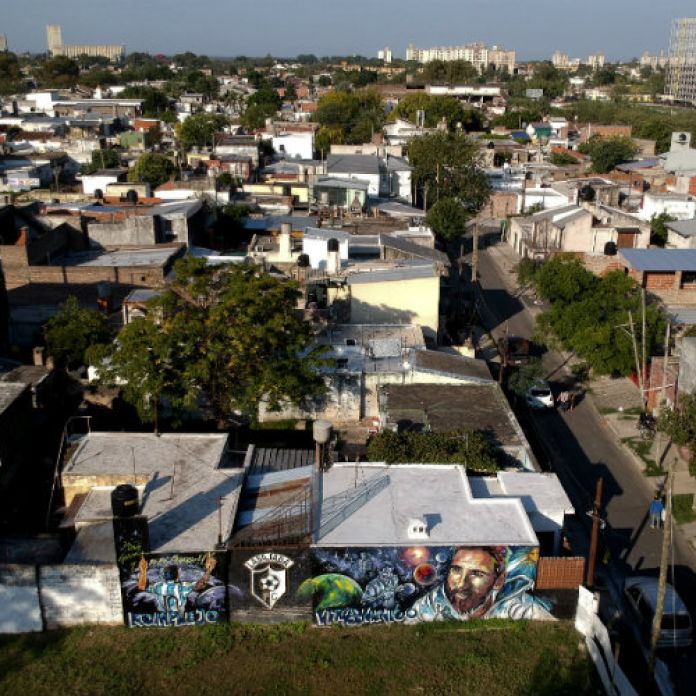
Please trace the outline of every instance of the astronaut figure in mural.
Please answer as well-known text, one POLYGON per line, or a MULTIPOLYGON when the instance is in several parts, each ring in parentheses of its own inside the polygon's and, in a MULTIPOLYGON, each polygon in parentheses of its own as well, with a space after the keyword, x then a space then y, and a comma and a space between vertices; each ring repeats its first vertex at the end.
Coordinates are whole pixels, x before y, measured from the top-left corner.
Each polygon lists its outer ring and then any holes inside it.
POLYGON ((533 577, 522 569, 523 562, 505 565, 505 549, 489 547, 458 547, 454 549, 446 577, 412 606, 416 614, 415 621, 462 620, 481 618, 500 618, 554 620, 553 616, 541 602, 527 592, 533 587, 533 577))
POLYGON ((390 565, 386 565, 379 570, 378 575, 367 584, 361 599, 361 603, 366 606, 371 608, 394 609, 396 606, 397 595, 402 588, 398 577, 390 565))

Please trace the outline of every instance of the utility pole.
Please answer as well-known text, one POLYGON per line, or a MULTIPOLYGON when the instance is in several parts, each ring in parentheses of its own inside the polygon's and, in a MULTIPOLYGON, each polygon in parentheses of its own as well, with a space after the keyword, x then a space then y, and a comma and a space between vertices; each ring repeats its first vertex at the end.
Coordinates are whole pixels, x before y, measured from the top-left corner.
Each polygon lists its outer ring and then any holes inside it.
POLYGON ((641 402, 644 409, 645 405, 645 396, 642 371, 639 356, 632 313, 629 309, 628 313, 629 317, 629 324, 632 343, 633 345, 637 374, 641 396, 641 402))
POLYGON ((479 225, 478 220, 475 220, 473 235, 472 265, 472 285, 474 285, 474 290, 478 279, 479 251, 479 225))
POLYGON ((598 537, 601 521, 600 512, 602 496, 603 478, 601 477, 597 480, 596 487, 595 498, 591 515, 593 522, 592 527, 586 584, 589 588, 594 586, 594 581, 596 562, 598 541, 598 537))
MULTIPOLYGON (((661 415, 666 399, 667 375, 669 352, 671 328, 671 322, 668 320, 666 324, 664 352, 662 371, 663 369, 661 392, 657 407, 658 417, 661 415)), ((662 449, 662 432, 658 429, 657 433, 656 452, 657 462, 658 468, 661 467, 662 460, 664 455, 661 451, 662 449)))
MULTIPOLYGON (((647 375, 646 348, 646 293, 645 288, 641 288, 641 295, 642 319, 642 331, 641 335, 642 347, 642 374, 643 382, 645 382, 647 375)), ((645 408, 647 397, 647 392, 643 391, 642 393, 643 403, 643 407, 645 408)))
POLYGON ((663 616, 666 591, 667 574, 669 565, 672 537, 672 486, 673 466, 669 464, 665 488, 666 494, 665 517, 663 525, 663 537, 656 607, 652 625, 650 648, 649 673, 651 677, 654 671, 657 643, 660 633, 663 616))

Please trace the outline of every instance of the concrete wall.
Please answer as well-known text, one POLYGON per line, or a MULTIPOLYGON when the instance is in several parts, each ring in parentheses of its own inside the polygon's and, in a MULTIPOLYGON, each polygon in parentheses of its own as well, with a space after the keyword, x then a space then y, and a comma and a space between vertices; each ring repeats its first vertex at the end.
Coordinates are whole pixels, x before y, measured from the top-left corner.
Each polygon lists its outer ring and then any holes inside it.
POLYGON ((384 282, 366 283, 351 285, 351 303, 350 324, 397 324, 402 323, 420 325, 426 338, 436 340, 438 335, 439 317, 440 279, 436 277, 384 282))
POLYGON ((90 240, 102 246, 139 245, 152 245, 158 242, 157 228, 155 216, 133 216, 121 222, 107 223, 92 223, 88 225, 88 233, 90 240))
POLYGON ((679 367, 679 391, 686 393, 694 393, 696 390, 696 337, 688 337, 681 340, 681 357, 679 367))
POLYGON ((3 614, 0 618, 0 633, 19 633, 86 624, 120 624, 123 620, 122 606, 118 570, 115 565, 57 565, 53 566, 13 565, 0 565, 0 600, 3 604, 3 614))
POLYGON ((0 602, 4 608, 0 619, 0 634, 42 631, 43 626, 35 566, 3 565, 0 569, 0 602))
POLYGON ((121 624, 123 618, 118 569, 115 565, 57 565, 39 567, 39 582, 40 596, 44 611, 45 624, 48 629, 84 624, 104 623, 109 624, 121 624))

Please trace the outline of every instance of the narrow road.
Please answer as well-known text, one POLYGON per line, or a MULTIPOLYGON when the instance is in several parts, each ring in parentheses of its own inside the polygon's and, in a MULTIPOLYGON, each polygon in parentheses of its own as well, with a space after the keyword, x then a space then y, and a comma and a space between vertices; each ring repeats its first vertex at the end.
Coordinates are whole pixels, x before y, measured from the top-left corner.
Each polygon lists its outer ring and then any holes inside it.
MULTIPOLYGON (((603 511, 607 524, 601 535, 604 548, 609 548, 611 560, 609 579, 619 588, 624 577, 631 574, 658 575, 662 533, 649 527, 647 512, 655 487, 639 470, 631 455, 626 452, 594 406, 590 396, 581 400, 572 412, 531 413, 522 421, 531 430, 529 439, 539 442, 547 465, 558 475, 574 505, 578 518, 591 509, 597 478, 603 477, 603 511)), ((494 247, 480 252, 479 265, 483 320, 496 340, 507 330, 509 334, 531 338, 539 309, 528 299, 520 295, 515 278, 499 261, 499 253, 494 247)), ((696 556, 678 530, 674 536, 674 585, 689 607, 692 617, 696 617, 696 556)), ((543 353, 542 363, 546 377, 557 394, 561 385, 571 385, 572 378, 563 355, 552 351, 543 353)), ((696 678, 696 653, 693 648, 685 665, 681 659, 675 669, 675 677, 681 693, 694 693, 690 690, 696 678)))

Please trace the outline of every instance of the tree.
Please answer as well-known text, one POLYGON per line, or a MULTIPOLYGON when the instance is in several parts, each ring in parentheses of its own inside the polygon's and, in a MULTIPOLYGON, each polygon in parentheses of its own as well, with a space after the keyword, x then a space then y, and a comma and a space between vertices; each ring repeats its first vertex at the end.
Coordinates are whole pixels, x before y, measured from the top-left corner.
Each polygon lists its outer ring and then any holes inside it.
POLYGON ((562 166, 579 164, 578 158, 570 154, 562 152, 552 152, 548 159, 550 163, 556 166, 562 166))
POLYGON ((111 356, 116 374, 129 375, 143 369, 148 379, 134 380, 130 391, 124 391, 124 397, 135 405, 145 403, 147 395, 162 387, 158 398, 164 398, 175 407, 191 411, 203 409, 212 415, 220 427, 227 427, 235 414, 255 420, 261 399, 272 409, 288 401, 295 403, 323 392, 324 383, 317 369, 322 361, 318 351, 306 352, 313 338, 311 326, 296 315, 295 310, 299 294, 296 284, 282 281, 262 273, 252 265, 207 266, 204 260, 188 257, 175 264, 173 280, 169 288, 151 302, 150 311, 145 319, 152 326, 121 332, 111 356), (140 354, 149 339, 155 347, 151 359, 145 360, 140 354), (160 382, 149 372, 158 370, 163 363, 166 367, 166 380, 160 382), (153 339, 161 334, 161 341, 153 339))
POLYGON ((121 166, 121 151, 116 149, 101 149, 92 151, 91 158, 91 163, 81 166, 81 174, 91 174, 102 169, 114 168, 121 166))
POLYGON ((181 388, 177 380, 176 365, 179 349, 175 336, 169 329, 169 325, 146 318, 137 318, 122 328, 117 341, 110 345, 92 346, 87 352, 89 363, 97 368, 98 380, 104 384, 117 385, 121 388, 123 398, 135 408, 141 421, 154 423, 155 433, 159 428, 159 417, 163 396, 167 395, 168 407, 175 421, 182 414, 181 403, 182 399, 181 388))
POLYGON ((48 354, 53 357, 56 367, 73 369, 85 364, 85 354, 88 348, 93 345, 106 343, 110 338, 110 332, 107 320, 104 316, 95 310, 80 307, 78 301, 74 296, 70 296, 61 307, 57 314, 50 319, 44 327, 43 332, 48 354))
POLYGON ((142 112, 144 117, 155 118, 160 118, 166 113, 171 112, 169 97, 159 90, 151 87, 143 86, 128 86, 121 94, 122 98, 133 99, 143 99, 142 112))
MULTIPOLYGON (((636 370, 632 340, 625 330, 630 310, 637 325, 637 339, 640 344, 641 290, 634 280, 620 271, 613 271, 600 278, 595 277, 575 259, 557 257, 543 265, 534 275, 534 282, 540 295, 552 303, 552 308, 537 319, 537 334, 546 341, 555 339, 566 350, 574 352, 588 363, 596 373, 617 376, 625 376, 636 370)), ((646 306, 646 330, 645 339, 648 355, 657 355, 662 347, 665 319, 659 305, 649 301, 646 306)))
POLYGON ((224 115, 208 113, 199 113, 189 116, 177 129, 177 136, 182 146, 186 149, 196 146, 201 147, 208 145, 212 145, 215 133, 220 132, 228 123, 228 119, 224 115))
POLYGON ((485 175, 479 165, 480 156, 478 143, 462 134, 437 133, 413 139, 408 146, 408 156, 414 168, 413 175, 417 194, 423 202, 434 203, 441 198, 456 198, 463 206, 467 213, 475 213, 483 206, 488 197, 490 189, 485 175))
POLYGON ((128 180, 132 182, 146 182, 150 184, 153 189, 168 181, 176 170, 172 161, 167 157, 161 154, 148 152, 143 154, 136 162, 134 166, 128 171, 128 180))
POLYGON ((543 369, 541 358, 537 357, 530 357, 528 361, 508 373, 507 382, 508 389, 518 397, 523 397, 532 385, 542 377, 543 369))
POLYGON ((384 122, 384 111, 381 98, 378 93, 368 89, 351 92, 337 90, 329 93, 321 98, 313 119, 332 133, 341 133, 340 137, 344 142, 352 144, 359 144, 370 140, 372 134, 381 130, 384 122))
POLYGON ((679 404, 677 409, 667 409, 663 410, 659 417, 657 426, 659 430, 667 434, 677 446, 689 446, 692 450, 696 448, 696 394, 681 394, 679 398, 679 404))
POLYGON ((23 80, 20 65, 16 55, 12 53, 0 53, 0 95, 7 95, 14 94, 21 91, 23 86, 23 80))
POLYGON ((65 88, 74 86, 77 82, 79 75, 79 67, 76 62, 64 56, 57 56, 45 62, 36 73, 41 87, 65 88))
POLYGON ((458 200, 454 198, 446 197, 448 198, 442 198, 433 205, 428 212, 426 218, 426 223, 434 232, 437 236, 447 241, 452 241, 462 236, 465 232, 465 227, 468 217, 466 210, 458 200))
POLYGON ((668 236, 668 230, 666 223, 677 220, 672 216, 664 212, 657 215, 653 215, 650 222, 651 228, 651 232, 650 243, 662 247, 664 247, 667 242, 668 236))
POLYGON ((592 170, 596 173, 602 173, 610 171, 616 167, 619 163, 629 160, 635 155, 638 150, 637 146, 632 139, 626 136, 619 136, 608 138, 594 136, 581 146, 581 151, 586 154, 589 154, 592 160, 592 170))

